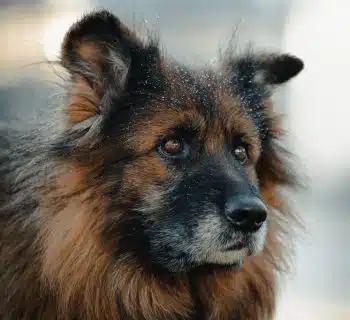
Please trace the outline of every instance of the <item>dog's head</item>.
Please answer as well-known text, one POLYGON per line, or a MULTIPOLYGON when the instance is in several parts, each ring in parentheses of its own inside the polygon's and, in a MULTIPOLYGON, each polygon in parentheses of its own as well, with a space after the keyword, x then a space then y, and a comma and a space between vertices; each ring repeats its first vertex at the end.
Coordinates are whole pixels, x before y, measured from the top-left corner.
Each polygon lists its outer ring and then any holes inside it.
POLYGON ((102 11, 86 16, 72 27, 65 39, 62 52, 62 64, 72 75, 72 83, 67 110, 69 129, 55 149, 58 153, 80 163, 91 164, 95 174, 89 183, 96 188, 102 185, 106 204, 104 238, 114 245, 114 254, 119 257, 131 257, 170 271, 187 271, 203 265, 235 266, 241 264, 247 256, 259 254, 264 247, 269 221, 270 207, 263 190, 272 179, 277 185, 287 180, 288 173, 284 170, 275 150, 274 143, 279 134, 271 108, 270 96, 274 87, 287 81, 302 71, 303 63, 298 58, 288 55, 247 54, 237 57, 228 54, 224 56, 218 69, 193 70, 165 59, 155 42, 143 42, 110 13, 102 11))

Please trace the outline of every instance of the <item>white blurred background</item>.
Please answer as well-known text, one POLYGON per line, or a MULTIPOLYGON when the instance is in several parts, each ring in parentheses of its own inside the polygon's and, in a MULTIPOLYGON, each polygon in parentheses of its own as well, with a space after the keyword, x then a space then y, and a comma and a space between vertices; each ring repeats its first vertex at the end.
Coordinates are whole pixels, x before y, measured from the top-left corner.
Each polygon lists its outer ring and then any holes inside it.
POLYGON ((71 23, 90 8, 105 7, 110 9, 126 22, 157 30, 168 53, 179 60, 192 64, 199 64, 214 60, 220 46, 224 46, 236 26, 239 30, 237 40, 240 48, 252 41, 256 48, 291 52, 304 59, 306 67, 302 74, 280 91, 275 98, 281 111, 286 114, 293 150, 299 158, 308 177, 308 188, 294 199, 307 225, 307 232, 298 242, 295 273, 284 282, 276 320, 306 319, 313 320, 350 320, 350 106, 350 0, 123 0, 0 0, 0 120, 7 120, 16 117, 42 117, 60 89, 50 82, 57 81, 51 68, 37 62, 57 57, 60 43, 64 34, 71 23))

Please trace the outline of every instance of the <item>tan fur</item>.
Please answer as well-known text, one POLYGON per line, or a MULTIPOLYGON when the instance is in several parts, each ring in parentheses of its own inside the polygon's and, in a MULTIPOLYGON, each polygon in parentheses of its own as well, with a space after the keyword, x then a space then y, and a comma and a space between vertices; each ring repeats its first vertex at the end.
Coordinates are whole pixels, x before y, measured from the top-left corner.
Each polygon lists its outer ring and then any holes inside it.
MULTIPOLYGON (((281 186, 294 186, 295 182, 280 155, 272 145, 263 145, 249 116, 242 109, 239 102, 221 87, 215 93, 217 108, 216 118, 208 124, 194 95, 165 61, 157 65, 165 76, 167 88, 176 98, 181 96, 182 108, 176 108, 159 101, 150 99, 147 106, 148 117, 130 121, 130 130, 104 146, 98 138, 92 148, 80 149, 73 145, 66 158, 54 159, 54 170, 45 173, 45 178, 36 190, 38 202, 31 216, 18 217, 5 206, 1 206, 0 225, 1 272, 0 293, 1 306, 0 315, 6 315, 5 319, 94 320, 243 320, 272 320, 276 305, 277 276, 290 252, 285 250, 279 237, 285 232, 279 214, 291 225, 295 221, 279 190, 281 186), (247 171, 252 182, 259 182, 262 198, 272 210, 269 214, 269 226, 265 248, 259 256, 247 258, 242 268, 238 270, 214 269, 200 269, 188 272, 168 273, 156 273, 150 271, 149 263, 133 253, 114 254, 121 244, 121 230, 113 231, 113 238, 106 231, 111 224, 119 226, 131 219, 130 212, 136 197, 143 197, 156 204, 159 199, 157 184, 174 179, 181 179, 180 174, 174 178, 155 150, 157 139, 168 134, 170 129, 187 122, 191 123, 204 143, 203 148, 211 156, 227 148, 227 133, 242 134, 241 140, 250 145, 247 171), (117 189, 111 189, 110 182, 104 180, 103 173, 107 162, 119 157, 114 141, 124 143, 136 156, 130 165, 122 168, 121 180, 117 189), (111 212, 108 207, 112 202, 116 204, 111 212), (12 289, 8 295, 3 288, 12 289)), ((72 86, 65 111, 67 115, 66 124, 68 128, 101 114, 100 106, 106 83, 100 76, 102 68, 107 62, 99 42, 83 38, 78 41, 73 37, 81 31, 78 23, 67 36, 63 44, 62 65, 69 69, 72 63, 70 53, 76 53, 96 75, 92 84, 73 67, 72 76, 72 86)), ((114 19, 116 36, 120 43, 126 42, 128 51, 133 46, 140 50, 146 46, 118 20, 114 19)), ((274 114, 271 100, 265 100, 265 110, 270 134, 276 139, 284 134, 279 120, 274 114)), ((5 183, 0 182, 1 205, 11 197, 16 200, 16 190, 2 191, 5 183)), ((124 86, 116 81, 115 86, 122 90, 124 86)), ((150 216, 150 220, 156 220, 158 216, 150 216)))
MULTIPOLYGON (((183 319, 190 319, 196 303, 191 296, 191 284, 195 288, 203 308, 203 319, 230 319, 233 312, 240 315, 240 319, 261 319, 262 314, 272 316, 275 306, 275 270, 274 263, 279 263, 281 249, 276 238, 278 225, 271 225, 265 250, 261 256, 248 258, 242 270, 237 272, 221 271, 215 273, 175 276, 171 286, 164 286, 163 282, 147 273, 134 257, 113 262, 110 254, 111 244, 100 242, 104 223, 103 208, 106 201, 100 191, 86 186, 82 192, 81 187, 88 179, 83 177, 89 173, 88 168, 74 168, 61 178, 55 192, 58 196, 54 201, 50 200, 49 204, 65 201, 64 207, 47 219, 41 236, 44 248, 43 263, 43 277, 60 293, 62 310, 71 310, 85 315, 86 319, 121 319, 115 304, 116 295, 120 297, 126 312, 138 319, 172 319, 175 313, 183 319), (81 191, 75 196, 77 190, 81 191)), ((151 173, 158 172, 160 181, 166 178, 165 167, 158 159, 148 156, 138 161, 133 168, 125 173, 126 178, 125 183, 131 190, 141 185, 147 193, 146 182, 152 185, 151 175, 147 176, 148 169, 151 173)), ((271 206, 281 210, 283 203, 279 198, 274 182, 267 177, 262 182, 264 199, 271 206)), ((123 213, 119 211, 119 219, 123 219, 123 213)), ((282 170, 278 166, 274 170, 282 170)))

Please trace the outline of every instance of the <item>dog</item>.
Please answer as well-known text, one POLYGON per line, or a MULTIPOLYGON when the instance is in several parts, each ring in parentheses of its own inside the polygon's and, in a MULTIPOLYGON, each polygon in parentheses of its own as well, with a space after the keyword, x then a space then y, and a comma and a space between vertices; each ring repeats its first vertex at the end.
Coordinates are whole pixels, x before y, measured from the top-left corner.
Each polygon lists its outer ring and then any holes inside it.
POLYGON ((63 105, 63 129, 56 135, 48 136, 41 130, 24 134, 10 128, 2 131, 0 141, 0 219, 1 223, 0 276, 0 319, 148 319, 221 319, 272 319, 276 304, 279 271, 283 271, 290 249, 283 246, 292 239, 283 236, 293 225, 295 220, 281 189, 297 186, 297 173, 289 163, 289 154, 279 142, 284 133, 279 116, 274 110, 271 97, 275 88, 295 77, 305 67, 302 60, 290 54, 248 52, 238 55, 229 50, 220 57, 217 67, 190 68, 168 58, 160 49, 157 39, 143 39, 107 10, 98 10, 85 15, 70 28, 63 41, 60 62, 70 76, 66 99, 63 105))

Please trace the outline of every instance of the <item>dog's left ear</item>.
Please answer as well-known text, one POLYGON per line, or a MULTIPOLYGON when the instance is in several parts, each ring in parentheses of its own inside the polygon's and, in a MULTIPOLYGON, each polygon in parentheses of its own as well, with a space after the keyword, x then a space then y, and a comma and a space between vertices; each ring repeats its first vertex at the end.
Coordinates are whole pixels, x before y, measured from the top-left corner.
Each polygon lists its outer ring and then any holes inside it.
POLYGON ((251 94, 253 89, 258 93, 263 93, 261 90, 265 91, 271 88, 271 85, 278 85, 286 82, 301 72, 304 67, 303 61, 297 57, 287 54, 272 54, 268 55, 264 54, 248 54, 243 56, 224 60, 224 64, 225 72, 229 79, 230 85, 235 93, 243 98, 246 96, 251 94))
POLYGON ((270 98, 275 87, 286 82, 301 72, 304 67, 303 61, 297 57, 287 54, 257 54, 249 53, 239 57, 226 57, 223 62, 225 82, 228 88, 239 101, 242 107, 250 115, 258 130, 261 138, 264 139, 269 131, 266 106, 270 105, 266 103, 270 98))
POLYGON ((301 72, 304 67, 303 61, 297 57, 291 55, 285 54, 280 55, 272 55, 264 57, 261 57, 261 63, 260 61, 262 71, 266 73, 264 79, 267 84, 281 84, 289 80, 294 77, 301 72))

